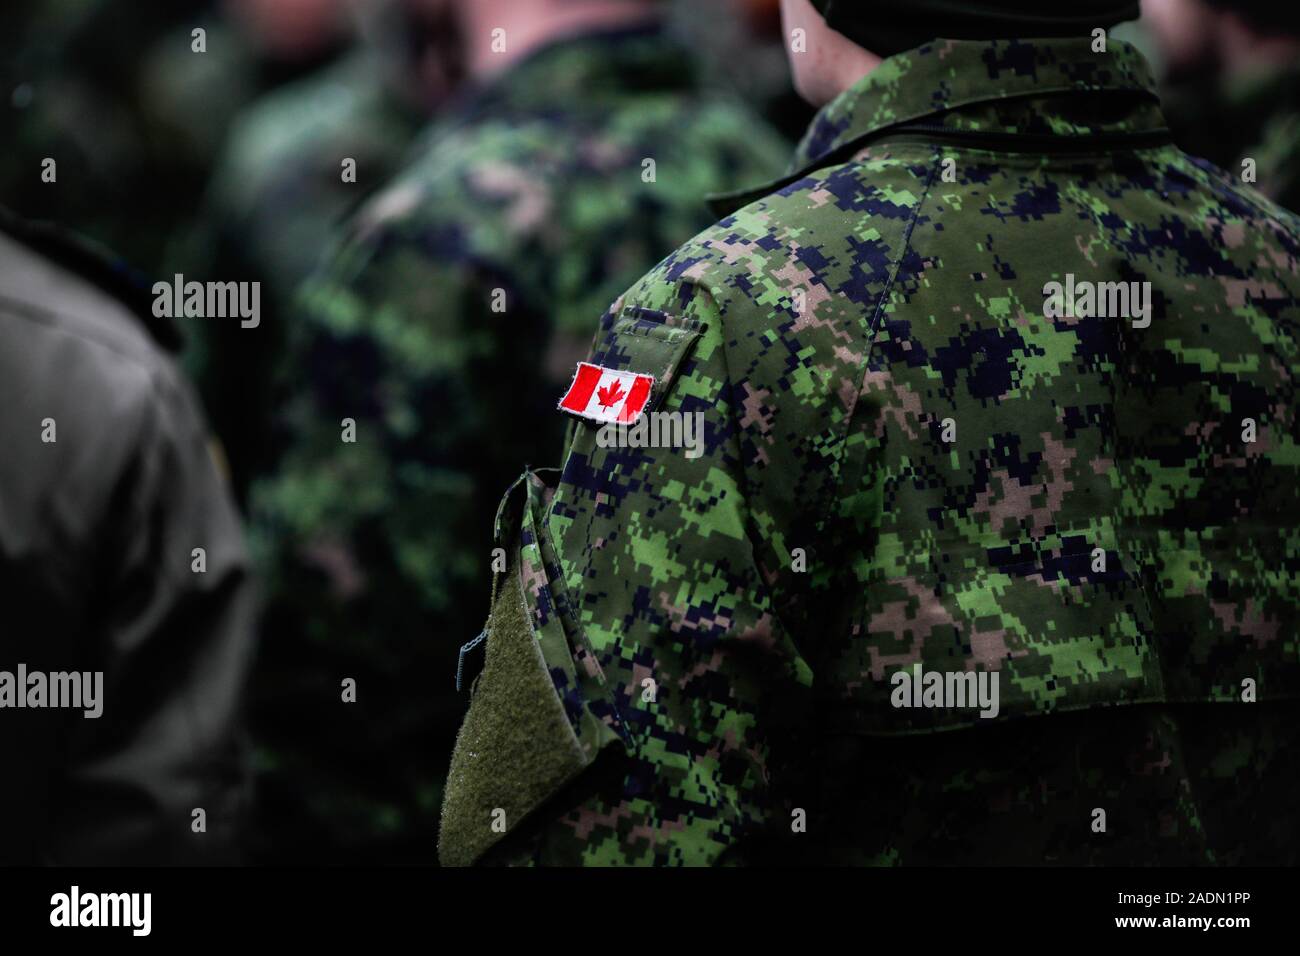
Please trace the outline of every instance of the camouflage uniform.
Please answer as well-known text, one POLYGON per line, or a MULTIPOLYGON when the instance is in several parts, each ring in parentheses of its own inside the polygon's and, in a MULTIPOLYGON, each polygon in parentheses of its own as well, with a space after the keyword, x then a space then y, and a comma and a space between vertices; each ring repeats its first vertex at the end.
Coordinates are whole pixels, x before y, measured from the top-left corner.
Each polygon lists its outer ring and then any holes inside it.
POLYGON ((452 690, 459 648, 480 631, 488 601, 485 572, 491 559, 491 518, 499 491, 524 460, 551 459, 563 446, 563 422, 550 411, 605 306, 634 279, 712 218, 702 197, 776 174, 782 167, 783 144, 732 101, 702 96, 687 58, 660 30, 635 28, 567 39, 536 51, 442 116, 409 167, 360 211, 341 246, 302 292, 303 312, 291 331, 289 380, 306 384, 287 411, 288 442, 278 476, 253 489, 253 515, 272 591, 269 652, 321 664, 281 698, 329 740, 318 757, 277 777, 303 781, 304 794, 329 794, 306 816, 330 831, 320 837, 355 852, 382 848, 385 859, 430 858, 447 757, 464 703, 452 690), (330 706, 345 675, 359 680, 355 710, 330 706), (341 443, 343 419, 355 421, 355 444, 341 443))
POLYGON ((8 769, 0 795, 0 861, 30 864, 126 864, 230 861, 246 796, 246 766, 237 739, 237 712, 252 657, 254 601, 243 537, 225 482, 213 461, 196 399, 168 353, 177 345, 174 331, 150 317, 148 297, 137 293, 120 270, 82 245, 0 215, 0 544, 0 672, 103 672, 101 716, 87 720, 76 710, 0 709, 0 764, 8 769), (199 833, 194 809, 206 813, 199 833))
POLYGON ((599 446, 597 426, 581 420, 559 475, 527 471, 501 505, 496 531, 513 567, 498 576, 485 662, 448 776, 440 852, 443 860, 685 864, 798 859, 863 863, 1295 862, 1296 828, 1300 465, 1295 383, 1300 369, 1300 222, 1245 185, 1170 145, 1145 60, 1119 40, 1095 54, 1086 38, 1021 41, 936 41, 894 56, 819 112, 799 148, 793 172, 666 258, 604 313, 592 363, 655 376, 649 409, 703 415, 706 451, 599 446), (1151 282, 1150 324, 1113 317, 1047 317, 1045 286, 1072 276, 1094 282, 1151 282), (999 715, 987 720, 949 698, 932 707, 899 707, 894 677, 923 672, 999 677, 999 715))
POLYGON ((262 320, 256 328, 222 328, 200 319, 187 324, 187 366, 198 382, 215 427, 230 456, 235 487, 242 500, 251 476, 265 471, 272 453, 264 410, 272 404, 273 377, 282 355, 285 320, 294 291, 319 263, 325 238, 364 197, 392 176, 418 130, 420 115, 401 96, 376 52, 365 48, 314 75, 268 94, 237 118, 213 176, 187 268, 197 278, 261 281, 262 320), (344 181, 343 160, 355 161, 355 178, 344 181))
POLYGON ((318 264, 321 241, 362 194, 389 180, 417 131, 421 119, 389 81, 386 68, 370 50, 360 50, 312 76, 275 91, 255 103, 236 120, 209 190, 208 207, 223 241, 233 245, 238 238, 244 260, 264 272, 272 299, 285 303, 318 264), (356 181, 344 181, 342 163, 345 158, 356 161, 356 181))

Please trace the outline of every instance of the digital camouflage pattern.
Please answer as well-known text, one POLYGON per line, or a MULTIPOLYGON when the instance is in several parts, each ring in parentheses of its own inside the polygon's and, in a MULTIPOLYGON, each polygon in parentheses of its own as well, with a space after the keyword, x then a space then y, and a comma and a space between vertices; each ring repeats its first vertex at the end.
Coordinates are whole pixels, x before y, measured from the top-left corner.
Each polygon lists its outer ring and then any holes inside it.
POLYGON ((316 843, 382 849, 383 860, 432 857, 446 763, 465 700, 453 691, 459 648, 481 631, 489 601, 486 579, 492 556, 491 518, 500 492, 523 460, 552 460, 563 447, 564 423, 552 410, 608 303, 658 260, 713 219, 702 197, 779 173, 787 149, 750 113, 732 101, 703 96, 688 56, 657 28, 635 29, 569 38, 535 52, 440 116, 408 167, 359 212, 338 248, 302 291, 303 313, 294 321, 287 378, 299 392, 285 415, 287 441, 278 475, 253 489, 254 523, 270 592, 268 645, 302 639, 302 657, 322 661, 321 672, 290 690, 321 742, 320 753, 302 766, 273 768, 279 777, 302 782, 307 818, 324 828, 316 843), (350 709, 336 704, 342 677, 357 679, 359 701, 350 709), (355 443, 343 443, 344 418, 355 422, 355 443))
POLYGON ((706 451, 599 446, 597 426, 579 422, 558 479, 530 470, 503 503, 496 533, 523 571, 499 576, 486 664, 458 742, 444 807, 443 862, 690 864, 803 860, 864 863, 1067 863, 1295 862, 1296 846, 1300 446, 1295 410, 1300 282, 1300 222, 1246 185, 1170 144, 1145 60, 1128 44, 1063 40, 934 42, 893 57, 818 113, 788 175, 666 258, 605 312, 591 362, 656 375, 655 410, 703 415, 706 451), (973 707, 894 707, 892 675, 914 669, 999 677, 1000 713, 984 720, 973 707), (1151 283, 1150 324, 1123 317, 1045 317, 1045 284, 1076 281, 1151 283), (529 683, 527 647, 555 689, 551 708, 515 706, 529 683), (500 753, 544 749, 517 766, 547 778, 499 784, 500 753))

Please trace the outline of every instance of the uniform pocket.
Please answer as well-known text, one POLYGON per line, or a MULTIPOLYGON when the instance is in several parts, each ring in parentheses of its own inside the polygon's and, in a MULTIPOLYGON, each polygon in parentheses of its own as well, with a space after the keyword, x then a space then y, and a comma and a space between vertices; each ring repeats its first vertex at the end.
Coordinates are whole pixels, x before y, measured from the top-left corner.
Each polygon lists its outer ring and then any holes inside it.
POLYGON ((546 512, 553 487, 540 472, 526 471, 508 491, 497 513, 496 540, 507 556, 506 570, 495 576, 483 672, 475 682, 468 711, 457 738, 443 804, 439 851, 443 865, 471 865, 610 749, 627 753, 630 745, 616 699, 578 622, 564 586, 546 524, 546 512))
POLYGON ((655 381, 646 410, 652 410, 661 401, 703 330, 703 326, 698 320, 682 318, 658 311, 637 307, 625 307, 599 341, 591 360, 595 364, 612 369, 633 371, 653 376, 655 381))

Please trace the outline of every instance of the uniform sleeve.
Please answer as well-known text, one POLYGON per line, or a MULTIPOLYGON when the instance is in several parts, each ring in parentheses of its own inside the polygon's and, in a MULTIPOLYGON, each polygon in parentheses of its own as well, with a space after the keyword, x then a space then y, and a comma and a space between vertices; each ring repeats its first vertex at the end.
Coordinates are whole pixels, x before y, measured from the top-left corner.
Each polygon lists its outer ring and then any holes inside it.
POLYGON ((102 553, 96 557, 104 590, 95 601, 94 620, 104 622, 92 653, 101 660, 104 677, 101 717, 76 721, 69 742, 68 771, 58 794, 49 853, 54 863, 153 863, 224 862, 233 858, 246 797, 246 769, 238 717, 254 646, 255 600, 240 526, 225 482, 217 470, 193 395, 169 367, 154 372, 151 390, 141 390, 135 450, 119 480, 102 553))
MULTIPOLYGON (((620 774, 592 767, 488 859, 502 862, 552 864, 714 865, 790 858, 814 794, 802 791, 795 743, 809 722, 810 667, 792 638, 791 552, 785 534, 754 492, 751 468, 762 461, 749 442, 758 425, 729 359, 723 320, 708 290, 667 282, 653 274, 605 316, 592 363, 657 376, 649 411, 659 436, 611 433, 580 419, 539 533, 555 551, 555 572, 544 614, 563 616, 578 672, 599 673, 601 686, 583 704, 626 738, 620 774)), ((562 680, 555 690, 573 707, 562 680)))

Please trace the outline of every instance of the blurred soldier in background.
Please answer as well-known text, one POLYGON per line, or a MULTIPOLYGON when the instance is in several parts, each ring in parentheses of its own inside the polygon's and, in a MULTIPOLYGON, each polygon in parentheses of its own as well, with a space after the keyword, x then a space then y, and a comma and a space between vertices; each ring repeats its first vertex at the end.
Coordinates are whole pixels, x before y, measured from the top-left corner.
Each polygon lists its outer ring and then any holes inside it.
POLYGON ((171 240, 190 231, 215 156, 236 113, 267 89, 315 70, 338 54, 346 37, 345 0, 137 0, 59 0, 39 4, 21 0, 0 12, 4 53, 3 130, 6 152, 0 160, 0 199, 25 217, 58 222, 100 241, 151 276, 186 266, 184 251, 169 248, 171 240), (201 47, 192 32, 203 30, 201 47))
POLYGON ((130 281, 121 264, 51 229, 28 226, 0 210, 0 576, 0 707, 0 765, 7 769, 0 795, 0 861, 13 863, 136 864, 230 861, 247 795, 245 761, 237 744, 236 717, 253 649, 253 600, 241 530, 224 481, 214 464, 197 403, 168 352, 178 345, 175 330, 152 316, 150 298, 130 281), (55 674, 80 674, 83 696, 100 672, 94 718, 81 708, 55 710, 35 705, 34 687, 13 684, 21 671, 45 675, 52 694, 55 674))
MULTIPOLYGON (((340 56, 352 39, 345 0, 216 0, 207 16, 192 18, 147 49, 139 68, 139 95, 150 126, 165 131, 175 164, 207 171, 221 149, 232 123, 244 108, 269 90, 311 75, 340 56)), ((194 191, 196 199, 203 189, 201 183, 194 191)))
POLYGON ((672 23, 700 50, 701 70, 707 83, 735 91, 738 97, 755 109, 785 138, 794 141, 805 131, 814 111, 799 97, 790 80, 785 41, 779 14, 779 0, 717 0, 709 10, 707 28, 701 28, 701 6, 698 0, 672 0, 672 23))
POLYGON ((6 145, 0 160, 0 201, 27 218, 59 222, 97 240, 142 269, 151 271, 162 261, 166 240, 178 223, 194 211, 206 165, 185 165, 169 133, 154 123, 144 107, 140 75, 140 52, 198 13, 205 3, 170 0, 141 0, 128 6, 119 0, 20 0, 4 4, 0 17, 0 65, 4 78, 0 104, 0 141, 6 145))
MULTIPOLYGON (((250 480, 274 465, 271 410, 279 403, 274 380, 282 359, 291 295, 318 264, 328 238, 362 199, 392 177, 416 134, 443 106, 457 84, 455 52, 446 48, 441 22, 412 0, 352 4, 359 41, 351 53, 312 76, 269 93, 236 119, 208 192, 191 261, 205 275, 261 280, 263 320, 250 330, 200 321, 188 323, 188 361, 229 455, 237 497, 242 501, 250 480)), ((279 632, 259 664, 252 700, 259 767, 292 767, 301 777, 278 771, 261 778, 256 853, 262 859, 328 858, 340 848, 335 835, 311 829, 320 820, 368 810, 348 803, 357 799, 351 783, 337 794, 321 788, 348 777, 349 768, 315 766, 335 759, 314 730, 303 723, 301 687, 316 688, 324 670, 333 673, 333 656, 317 664, 295 655, 304 645, 279 632)), ((390 751, 389 757, 400 762, 406 755, 390 751)), ((300 382, 288 382, 286 392, 296 391, 300 382)))
POLYGON ((271 590, 268 653, 296 669, 297 683, 278 687, 277 739, 266 742, 282 759, 265 782, 274 799, 298 799, 302 852, 331 857, 431 860, 446 761, 463 701, 453 691, 459 648, 479 632, 487 603, 484 572, 492 565, 490 522, 500 488, 523 460, 551 459, 561 447, 562 424, 552 412, 603 308, 628 282, 709 220, 703 195, 772 175, 784 164, 784 145, 755 115, 728 100, 704 95, 689 55, 665 34, 651 0, 426 0, 429 13, 445 22, 444 45, 463 54, 470 88, 437 123, 404 171, 356 215, 336 252, 303 290, 304 314, 293 324, 288 382, 294 386, 281 471, 253 491, 253 507, 271 590), (356 703, 340 703, 340 681, 356 679, 356 703), (316 753, 295 752, 293 741, 319 740, 316 753))
POLYGON ((562 405, 577 418, 560 472, 526 471, 502 502, 495 526, 509 569, 497 569, 485 660, 449 771, 439 847, 444 863, 697 864, 802 860, 864 864, 1293 864, 1300 852, 1300 645, 1300 417, 1300 219, 1170 141, 1146 60, 1105 30, 1138 14, 1134 1, 783 0, 796 86, 819 109, 786 177, 731 201, 726 217, 665 258, 605 312, 591 357, 562 405), (649 416, 697 417, 703 448, 644 441, 649 416), (641 439, 609 430, 611 420, 640 426, 641 439))
POLYGON ((1220 13, 1216 27, 1224 64, 1228 122, 1219 126, 1217 131, 1230 130, 1247 134, 1233 137, 1243 142, 1235 156, 1225 157, 1224 168, 1240 176, 1244 160, 1253 160, 1259 190, 1283 206, 1300 212, 1300 5, 1257 0, 1211 0, 1220 13))
POLYGON ((1300 6, 1257 0, 1143 0, 1141 26, 1145 28, 1162 73, 1162 98, 1169 123, 1180 145, 1193 155, 1202 156, 1240 177, 1245 173, 1261 192, 1289 209, 1300 210, 1300 71, 1300 6), (1243 169, 1244 160, 1252 160, 1253 170, 1243 169))
MULTIPOLYGON (((197 275, 261 281, 262 320, 256 328, 221 327, 202 321, 182 323, 187 339, 186 366, 194 377, 229 456, 236 496, 242 503, 251 477, 268 469, 273 457, 269 444, 274 375, 283 346, 285 319, 292 294, 318 263, 330 233, 340 227, 342 218, 395 172, 418 129, 451 92, 452 77, 433 74, 425 55, 431 44, 426 27, 415 19, 410 0, 380 0, 352 6, 360 41, 351 52, 312 75, 274 90, 252 104, 234 120, 182 262, 197 275)), ((317 5, 318 16, 332 20, 335 7, 317 5)), ((322 31, 320 24, 307 26, 313 35, 322 31)))
POLYGON ((1207 158, 1227 168, 1233 160, 1232 132, 1225 132, 1224 100, 1220 94, 1221 66, 1215 31, 1216 12, 1206 0, 1141 0, 1141 18, 1119 25, 1112 34, 1133 44, 1150 63, 1159 83, 1162 109, 1180 147, 1192 155, 1207 158))

